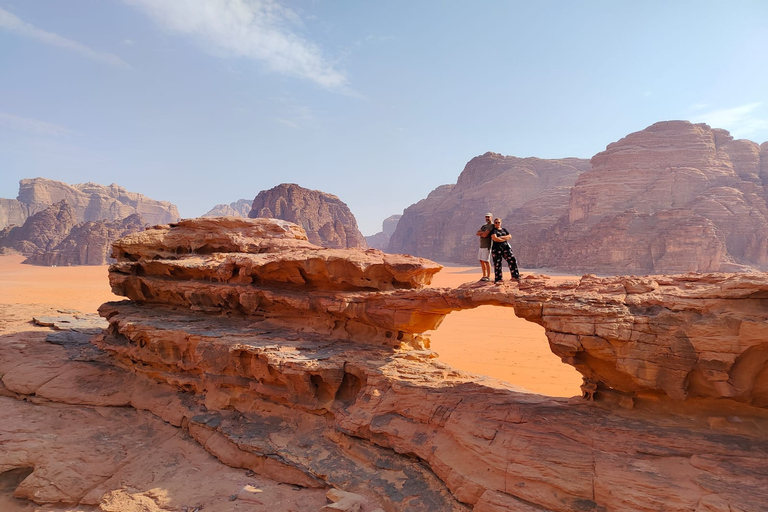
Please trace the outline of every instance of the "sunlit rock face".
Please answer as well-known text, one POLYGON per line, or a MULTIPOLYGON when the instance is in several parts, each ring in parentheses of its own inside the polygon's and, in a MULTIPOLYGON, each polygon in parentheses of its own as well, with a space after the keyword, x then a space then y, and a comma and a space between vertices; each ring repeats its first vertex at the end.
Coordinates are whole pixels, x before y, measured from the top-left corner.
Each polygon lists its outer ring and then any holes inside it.
POLYGON ((660 122, 610 145, 591 159, 592 169, 580 176, 571 192, 567 223, 558 236, 564 243, 549 243, 550 250, 558 254, 554 265, 566 268, 592 268, 615 271, 627 270, 654 273, 731 270, 741 265, 765 267, 768 262, 768 219, 767 194, 761 172, 762 148, 754 142, 734 139, 726 131, 684 121, 660 122))
POLYGON ((161 224, 176 221, 180 219, 176 206, 166 201, 157 201, 140 194, 131 192, 116 184, 106 186, 93 183, 70 185, 62 182, 40 178, 20 180, 18 201, 27 205, 35 205, 40 204, 49 205, 65 200, 72 208, 78 222, 97 221, 103 220, 118 221, 138 213, 148 224, 161 224))
MULTIPOLYGON (((546 276, 528 276, 519 283, 497 286, 473 283, 454 289, 425 287, 441 266, 424 259, 359 250, 326 249, 310 244, 300 226, 275 219, 193 219, 131 235, 115 243, 110 279, 114 291, 131 301, 106 303, 99 310, 111 325, 97 343, 123 371, 123 403, 148 410, 185 430, 225 462, 306 486, 330 486, 361 494, 384 510, 566 511, 765 510, 768 505, 761 469, 768 452, 768 403, 766 334, 768 278, 765 274, 693 274, 677 276, 582 278, 553 285, 546 276), (436 359, 423 332, 436 328, 447 313, 482 305, 513 307, 517 315, 543 325, 552 350, 585 376, 585 394, 595 399, 559 399, 524 393, 502 382, 452 369, 436 359)), ((466 343, 482 343, 482 333, 466 343)))
POLYGON ((254 198, 248 218, 276 218, 296 223, 304 229, 310 242, 330 248, 367 248, 365 237, 358 231, 357 221, 347 205, 336 196, 321 191, 307 189, 295 184, 283 183, 267 191, 262 191, 254 198))
POLYGON ((569 191, 580 174, 589 169, 589 160, 572 158, 557 159, 519 158, 488 152, 469 161, 459 176, 456 184, 440 186, 431 192, 428 197, 406 209, 389 241, 388 252, 402 252, 436 260, 473 264, 477 263, 477 249, 479 245, 475 233, 484 222, 485 213, 490 212, 504 220, 504 226, 518 237, 522 226, 521 221, 525 211, 525 226, 534 231, 536 226, 543 229, 555 223, 567 210, 569 191))
POLYGON ((501 217, 513 236, 512 246, 522 268, 546 267, 572 271, 620 274, 650 274, 768 269, 768 163, 768 144, 733 139, 727 131, 685 121, 665 121, 629 135, 614 143, 588 161, 576 159, 547 160, 514 158, 488 153, 470 160, 455 185, 440 186, 425 199, 407 209, 390 241, 390 250, 441 260, 474 264, 477 241, 475 234, 487 210, 501 217))

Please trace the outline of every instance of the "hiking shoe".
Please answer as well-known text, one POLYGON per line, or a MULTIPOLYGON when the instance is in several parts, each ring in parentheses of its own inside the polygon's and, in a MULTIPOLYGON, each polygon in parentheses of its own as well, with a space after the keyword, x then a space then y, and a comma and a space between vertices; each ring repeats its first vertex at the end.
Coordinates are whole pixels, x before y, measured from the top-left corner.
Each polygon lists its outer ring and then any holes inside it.
POLYGON ((479 280, 485 282, 487 282, 491 280, 487 277, 483 277, 479 280))

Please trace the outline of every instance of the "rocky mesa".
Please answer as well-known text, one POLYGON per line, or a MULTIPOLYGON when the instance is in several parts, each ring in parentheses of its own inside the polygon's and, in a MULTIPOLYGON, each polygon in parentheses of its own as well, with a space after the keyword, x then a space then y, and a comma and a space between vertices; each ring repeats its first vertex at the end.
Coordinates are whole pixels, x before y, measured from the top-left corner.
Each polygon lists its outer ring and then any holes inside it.
MULTIPOLYGON (((18 355, 0 357, 3 389, 9 396, 55 400, 68 378, 70 401, 144 409, 184 431, 227 464, 306 488, 334 488, 359 495, 367 504, 356 509, 396 511, 686 511, 765 510, 768 506, 763 462, 768 453, 768 347, 766 343, 768 276, 764 274, 704 274, 599 278, 591 275, 556 285, 544 276, 529 275, 519 283, 497 286, 472 283, 454 289, 423 287, 441 267, 428 260, 367 250, 321 248, 310 243, 301 227, 277 219, 191 219, 128 236, 116 243, 110 281, 114 291, 130 300, 105 304, 99 309, 110 328, 96 339, 98 364, 80 354, 77 369, 51 370, 60 377, 32 383, 18 355), (584 397, 559 399, 520 392, 501 382, 458 371, 436 360, 424 331, 436 328, 448 313, 484 305, 513 308, 517 315, 544 326, 551 349, 584 375, 584 397)), ((108 487, 84 486, 80 495, 64 484, 72 475, 66 471, 45 478, 69 500, 96 503, 108 487)), ((17 452, 0 453, 0 468, 12 469, 17 452)), ((18 494, 35 500, 34 478, 18 494)), ((40 477, 34 460, 24 460, 33 477, 40 477)))

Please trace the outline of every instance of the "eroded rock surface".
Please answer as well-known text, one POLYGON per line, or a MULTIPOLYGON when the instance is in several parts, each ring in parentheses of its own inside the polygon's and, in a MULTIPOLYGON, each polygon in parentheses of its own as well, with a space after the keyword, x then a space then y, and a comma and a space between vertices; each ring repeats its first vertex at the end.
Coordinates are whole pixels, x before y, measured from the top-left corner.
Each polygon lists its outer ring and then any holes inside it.
POLYGON ((310 245, 300 227, 276 219, 191 219, 126 237, 114 246, 117 262, 109 272, 114 291, 132 300, 104 304, 99 311, 111 326, 90 348, 58 340, 69 355, 18 356, 19 347, 7 347, 0 366, 3 395, 96 407, 127 406, 146 411, 181 429, 228 465, 317 491, 333 488, 361 495, 348 502, 389 511, 695 511, 760 511, 768 508, 764 462, 768 454, 765 335, 768 276, 761 273, 599 278, 590 276, 554 285, 544 276, 527 276, 522 282, 498 286, 474 283, 454 289, 422 287, 440 267, 429 261, 372 251, 324 249, 310 245), (552 350, 583 373, 595 400, 553 398, 525 393, 499 381, 455 370, 436 359, 423 333, 438 326, 445 314, 482 305, 513 307, 517 315, 544 325, 552 350))

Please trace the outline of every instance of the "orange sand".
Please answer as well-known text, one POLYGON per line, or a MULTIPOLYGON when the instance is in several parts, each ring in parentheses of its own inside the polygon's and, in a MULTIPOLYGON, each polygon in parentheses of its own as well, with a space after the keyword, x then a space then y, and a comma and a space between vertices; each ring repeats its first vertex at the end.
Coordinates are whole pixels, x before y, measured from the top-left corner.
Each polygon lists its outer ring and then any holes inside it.
POLYGON ((64 309, 74 309, 84 313, 96 313, 98 307, 104 302, 124 299, 112 294, 108 280, 108 266, 46 267, 20 264, 26 258, 16 255, 0 256, 0 304, 39 304, 53 306, 64 309))
MULTIPOLYGON (((454 312, 446 317, 439 329, 431 332, 431 347, 440 355, 439 359, 459 369, 500 379, 537 393, 568 397, 580 394, 581 377, 573 368, 562 363, 550 350, 542 327, 516 317, 512 308, 483 306, 472 310, 454 312)), ((107 266, 44 267, 20 264, 24 257, 12 255, 0 256, 0 304, 41 304, 88 313, 95 312, 102 303, 123 298, 112 294, 108 283, 107 266)), ((454 287, 465 282, 476 281, 482 276, 479 268, 446 266, 434 279, 433 286, 454 287)))

